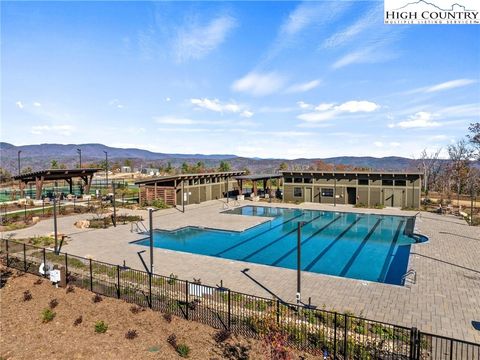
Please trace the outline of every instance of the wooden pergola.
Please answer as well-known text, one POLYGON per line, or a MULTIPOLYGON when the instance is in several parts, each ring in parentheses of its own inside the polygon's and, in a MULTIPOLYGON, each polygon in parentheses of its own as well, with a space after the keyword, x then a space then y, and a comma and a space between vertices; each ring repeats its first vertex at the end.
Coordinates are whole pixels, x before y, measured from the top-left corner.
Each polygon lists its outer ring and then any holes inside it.
POLYGON ((32 172, 19 175, 13 177, 14 180, 20 180, 20 189, 23 196, 23 190, 26 185, 31 182, 35 182, 36 190, 36 198, 38 201, 41 197, 44 181, 50 181, 65 180, 69 185, 70 189, 70 193, 73 193, 73 178, 80 178, 83 180, 84 184, 85 193, 89 193, 93 177, 94 174, 103 169, 97 168, 83 168, 79 169, 49 169, 32 172))
POLYGON ((256 196, 258 191, 257 186, 257 182, 262 180, 263 184, 263 188, 265 192, 266 190, 268 181, 272 182, 270 181, 273 179, 278 179, 283 177, 283 175, 281 174, 251 174, 253 175, 249 175, 237 176, 236 179, 238 181, 240 190, 240 194, 242 194, 243 188, 243 181, 251 181, 252 183, 252 191, 255 196, 256 196))

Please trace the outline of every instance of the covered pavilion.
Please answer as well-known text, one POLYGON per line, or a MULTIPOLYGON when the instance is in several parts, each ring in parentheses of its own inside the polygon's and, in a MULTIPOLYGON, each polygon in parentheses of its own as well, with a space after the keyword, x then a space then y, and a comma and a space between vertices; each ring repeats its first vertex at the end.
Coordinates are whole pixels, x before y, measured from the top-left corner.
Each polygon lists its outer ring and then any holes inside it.
POLYGON ((84 189, 85 193, 89 193, 93 177, 94 174, 103 169, 97 168, 80 168, 76 169, 47 169, 18 175, 13 177, 14 180, 20 180, 20 189, 23 197, 23 190, 26 185, 31 182, 35 182, 36 192, 36 200, 41 199, 44 181, 52 181, 65 180, 69 185, 70 193, 73 193, 73 178, 81 178, 84 183, 84 189))

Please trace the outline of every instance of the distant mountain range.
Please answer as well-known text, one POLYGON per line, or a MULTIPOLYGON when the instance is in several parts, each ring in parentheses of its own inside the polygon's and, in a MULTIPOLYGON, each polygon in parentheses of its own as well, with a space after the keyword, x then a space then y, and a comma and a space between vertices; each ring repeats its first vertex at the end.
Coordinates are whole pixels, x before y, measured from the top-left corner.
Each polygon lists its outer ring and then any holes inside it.
POLYGON ((229 154, 214 155, 194 154, 177 154, 157 153, 135 148, 115 148, 100 144, 44 144, 17 146, 4 142, 0 142, 0 152, 1 166, 11 172, 17 173, 17 153, 21 151, 21 168, 31 167, 33 170, 37 170, 50 167, 51 160, 56 160, 71 169, 78 164, 78 156, 77 149, 80 148, 82 152, 82 162, 85 164, 94 162, 99 163, 105 159, 104 150, 108 152, 109 161, 122 163, 127 159, 131 160, 135 167, 155 167, 170 162, 172 166, 178 167, 185 162, 193 164, 199 161, 204 162, 206 167, 212 168, 217 167, 221 160, 229 161, 233 169, 241 170, 247 168, 253 173, 268 172, 273 172, 277 171, 281 163, 285 162, 289 169, 301 170, 306 169, 319 160, 332 164, 340 164, 377 170, 394 171, 418 170, 418 161, 402 157, 384 157, 380 158, 370 157, 356 157, 350 156, 308 159, 304 158, 292 160, 278 159, 247 158, 229 154))

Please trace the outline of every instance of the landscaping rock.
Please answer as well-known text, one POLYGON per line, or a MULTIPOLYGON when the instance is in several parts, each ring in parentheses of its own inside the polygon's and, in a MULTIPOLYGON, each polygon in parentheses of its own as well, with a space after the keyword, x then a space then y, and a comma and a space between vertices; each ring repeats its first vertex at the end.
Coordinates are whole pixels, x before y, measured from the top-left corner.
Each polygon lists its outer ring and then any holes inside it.
POLYGON ((89 228, 90 226, 90 221, 88 220, 80 220, 74 223, 75 228, 76 227, 82 229, 89 228))

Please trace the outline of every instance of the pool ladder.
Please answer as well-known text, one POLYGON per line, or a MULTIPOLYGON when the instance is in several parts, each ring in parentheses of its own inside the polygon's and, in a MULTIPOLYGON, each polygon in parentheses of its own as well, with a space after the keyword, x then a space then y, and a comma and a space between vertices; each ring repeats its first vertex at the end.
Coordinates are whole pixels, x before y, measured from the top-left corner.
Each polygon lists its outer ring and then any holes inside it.
POLYGON ((407 281, 412 284, 415 284, 416 282, 417 273, 416 272, 414 269, 409 269, 402 277, 402 283, 404 286, 407 282, 407 281), (413 277, 413 278, 410 277, 414 276, 413 277))
POLYGON ((142 221, 131 222, 131 227, 130 232, 142 233, 147 232, 148 232, 148 230, 145 225, 142 221))

